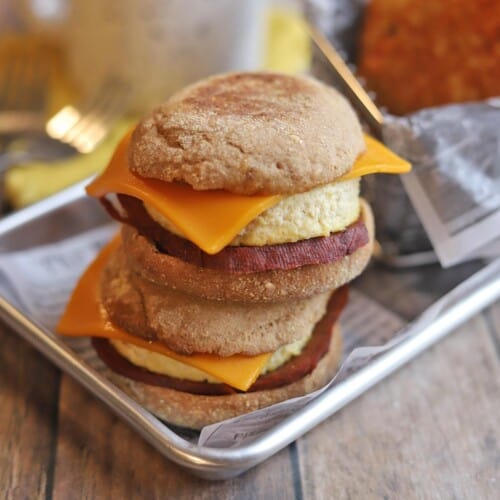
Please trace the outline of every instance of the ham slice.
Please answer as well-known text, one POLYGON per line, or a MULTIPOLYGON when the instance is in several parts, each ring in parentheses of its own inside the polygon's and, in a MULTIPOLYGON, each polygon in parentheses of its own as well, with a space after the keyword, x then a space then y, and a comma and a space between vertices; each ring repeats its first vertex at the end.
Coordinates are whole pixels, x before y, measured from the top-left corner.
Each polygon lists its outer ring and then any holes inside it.
MULTIPOLYGON (((271 372, 259 377, 247 392, 275 389, 292 383, 304 377, 313 371, 321 359, 328 351, 335 324, 342 310, 347 302, 347 287, 345 286, 333 293, 328 303, 326 313, 316 325, 311 338, 300 355, 292 358, 282 366, 271 372)), ((134 365, 120 355, 106 339, 98 338, 93 338, 92 343, 102 361, 113 371, 123 376, 148 384, 200 395, 224 395, 237 393, 237 390, 223 383, 196 382, 153 373, 143 368, 134 365)))
POLYGON ((369 237, 367 229, 361 217, 344 230, 327 236, 308 239, 292 243, 286 243, 259 247, 255 246, 228 246, 216 254, 212 255, 205 253, 193 243, 168 231, 150 217, 140 200, 126 195, 119 195, 119 199, 127 215, 122 217, 106 199, 101 200, 108 211, 114 218, 124 223, 132 225, 145 237, 154 242, 159 251, 199 267, 236 273, 249 273, 273 270, 287 270, 309 265, 325 264, 337 261, 352 253, 369 242, 369 237))

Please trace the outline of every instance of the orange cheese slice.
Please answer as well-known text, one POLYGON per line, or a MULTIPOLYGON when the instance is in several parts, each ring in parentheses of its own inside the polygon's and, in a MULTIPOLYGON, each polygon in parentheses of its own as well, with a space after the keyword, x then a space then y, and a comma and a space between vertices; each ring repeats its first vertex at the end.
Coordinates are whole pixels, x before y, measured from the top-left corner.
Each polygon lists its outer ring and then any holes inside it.
POLYGON ((56 330, 59 334, 73 337, 86 336, 100 337, 124 341, 159 353, 191 366, 195 367, 240 390, 246 391, 257 378, 270 357, 271 353, 254 356, 235 355, 228 357, 222 357, 206 354, 184 355, 178 354, 159 342, 145 340, 130 334, 110 322, 100 302, 98 284, 104 266, 110 256, 120 243, 120 237, 116 236, 108 245, 103 248, 96 258, 81 277, 57 326, 56 330))
POLYGON ((132 173, 127 167, 127 150, 130 139, 130 133, 118 147, 104 173, 94 180, 87 188, 87 194, 96 197, 101 197, 111 193, 118 193, 133 196, 149 204, 176 226, 183 235, 207 253, 214 254, 226 247, 244 227, 261 213, 277 203, 284 197, 279 195, 265 196, 243 196, 219 190, 197 191, 185 185, 140 177, 132 173))
POLYGON ((383 144, 370 136, 365 135, 366 150, 357 159, 352 169, 347 173, 338 179, 338 181, 348 180, 370 174, 382 173, 389 174, 399 174, 408 173, 411 169, 411 164, 394 153, 383 144))
MULTIPOLYGON (((241 230, 260 214, 280 201, 285 196, 279 195, 266 195, 244 196, 220 190, 197 191, 185 185, 140 177, 129 171, 127 164, 127 150, 131 134, 128 134, 117 148, 106 170, 87 187, 88 194, 95 197, 102 197, 114 192, 133 196, 150 205, 166 218, 187 238, 208 254, 215 254, 228 245, 241 230)), ((406 173, 411 169, 410 164, 393 153, 382 144, 371 137, 366 136, 367 149, 356 161, 351 171, 337 180, 346 180, 372 173, 406 173)))

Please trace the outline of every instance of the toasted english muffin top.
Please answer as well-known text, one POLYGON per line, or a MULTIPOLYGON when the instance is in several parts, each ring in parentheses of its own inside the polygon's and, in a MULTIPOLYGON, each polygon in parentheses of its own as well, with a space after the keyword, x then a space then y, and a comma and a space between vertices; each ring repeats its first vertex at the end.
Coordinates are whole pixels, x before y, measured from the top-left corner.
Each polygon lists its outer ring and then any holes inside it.
POLYGON ((272 73, 230 73, 205 79, 182 90, 156 109, 139 124, 134 132, 129 150, 129 166, 133 172, 143 177, 187 183, 197 190, 219 189, 241 194, 289 194, 303 192, 319 185, 331 182, 350 170, 356 158, 364 149, 364 141, 360 125, 354 112, 343 96, 333 89, 311 78, 272 73))

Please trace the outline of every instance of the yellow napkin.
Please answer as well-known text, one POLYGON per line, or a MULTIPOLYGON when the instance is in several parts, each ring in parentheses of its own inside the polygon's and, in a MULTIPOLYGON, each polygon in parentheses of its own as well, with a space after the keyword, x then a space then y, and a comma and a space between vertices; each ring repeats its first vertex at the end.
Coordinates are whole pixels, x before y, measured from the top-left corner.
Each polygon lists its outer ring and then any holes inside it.
POLYGON ((306 24, 302 16, 297 12, 291 9, 278 8, 274 8, 269 11, 268 19, 266 49, 264 60, 264 69, 269 70, 287 73, 300 73, 305 72, 309 69, 311 58, 311 42, 307 33, 306 24))
MULTIPOLYGON (((35 162, 12 167, 5 175, 5 195, 13 208, 20 208, 35 202, 58 191, 103 169, 107 164, 115 147, 121 138, 134 123, 133 119, 125 119, 118 122, 106 139, 92 154, 74 156, 66 159, 48 163, 35 162)), ((292 73, 303 72, 308 69, 311 57, 310 42, 301 15, 295 11, 276 8, 271 8, 268 14, 266 49, 263 64, 264 69, 292 73)), ((60 97, 62 92, 60 85, 58 90, 52 93, 60 97)))

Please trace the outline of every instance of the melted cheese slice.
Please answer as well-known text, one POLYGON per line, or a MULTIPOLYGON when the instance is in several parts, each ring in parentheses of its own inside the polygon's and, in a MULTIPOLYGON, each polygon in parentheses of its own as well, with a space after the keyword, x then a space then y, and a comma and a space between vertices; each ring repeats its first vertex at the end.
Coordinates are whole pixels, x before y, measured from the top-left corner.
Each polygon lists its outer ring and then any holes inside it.
MULTIPOLYGON (((144 178, 133 174, 129 169, 127 163, 127 151, 131 134, 128 134, 122 141, 115 152, 106 170, 87 187, 88 194, 95 197, 102 197, 112 193, 118 193, 133 196, 150 205, 166 218, 187 238, 208 254, 215 254, 229 244, 241 230, 260 214, 280 201, 283 195, 266 195, 244 196, 220 190, 197 191, 185 185, 144 178)), ((337 180, 342 181, 374 173, 390 173, 395 174, 406 173, 411 169, 410 164, 393 153, 382 144, 371 137, 366 136, 366 150, 356 161, 352 170, 337 180)))
POLYGON ((129 133, 118 147, 104 173, 93 181, 87 188, 87 193, 92 196, 101 197, 111 193, 118 193, 133 196, 152 206, 162 215, 172 222, 185 237, 207 253, 216 254, 231 242, 235 235, 262 212, 279 202, 284 197, 279 195, 265 196, 243 196, 219 190, 197 191, 186 185, 161 181, 137 176, 130 171, 127 164, 127 151, 130 138, 129 133))
POLYGON ((229 357, 221 357, 209 354, 181 355, 171 350, 159 342, 145 340, 130 334, 110 322, 100 302, 98 284, 104 266, 112 253, 120 243, 120 237, 116 236, 108 245, 103 248, 96 258, 81 277, 70 299, 65 312, 56 328, 58 334, 75 337, 84 336, 93 336, 124 341, 159 353, 191 366, 195 367, 240 390, 247 390, 258 377, 272 354, 268 353, 255 356, 234 355, 229 357))
POLYGON ((365 135, 366 150, 357 159, 352 169, 348 172, 338 179, 338 181, 348 180, 370 174, 382 173, 389 174, 401 174, 408 173, 411 169, 411 164, 394 153, 383 144, 370 136, 365 135))

